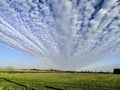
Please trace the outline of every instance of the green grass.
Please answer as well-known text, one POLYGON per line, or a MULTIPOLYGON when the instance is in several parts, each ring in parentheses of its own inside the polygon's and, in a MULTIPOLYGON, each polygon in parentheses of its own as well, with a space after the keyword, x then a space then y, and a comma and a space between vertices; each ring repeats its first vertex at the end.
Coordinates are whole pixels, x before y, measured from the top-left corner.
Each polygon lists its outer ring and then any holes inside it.
POLYGON ((26 90, 25 87, 16 84, 14 83, 18 83, 34 89, 37 90, 54 90, 58 89, 69 90, 120 90, 120 75, 106 74, 93 74, 69 73, 18 73, 14 74, 0 74, 0 90, 26 90), (13 82, 10 82, 3 79, 11 80, 13 82), (55 88, 57 89, 54 89, 55 88))

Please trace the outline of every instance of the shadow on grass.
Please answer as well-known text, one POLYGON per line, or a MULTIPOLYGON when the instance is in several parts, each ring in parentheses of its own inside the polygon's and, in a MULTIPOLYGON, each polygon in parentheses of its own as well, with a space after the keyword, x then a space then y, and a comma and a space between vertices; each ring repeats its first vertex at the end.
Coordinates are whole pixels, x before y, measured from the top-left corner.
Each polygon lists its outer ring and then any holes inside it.
MULTIPOLYGON (((82 85, 76 89, 79 90, 79 89, 82 90, 88 90, 86 89, 93 90, 100 90, 98 89, 105 90, 109 90, 109 88, 107 87, 96 86, 92 87, 94 86, 89 87, 91 86, 88 86, 84 85, 86 86, 82 85)), ((5 78, 0 78, 1 79, 14 84, 22 87, 26 89, 24 90, 36 90, 36 89, 23 84, 18 83, 5 78)), ((61 89, 56 87, 50 86, 46 86, 48 85, 44 86, 46 88, 52 90, 64 90, 66 89, 61 89)), ((15 90, 13 89, 8 89, 8 87, 4 87, 3 89, 2 87, 2 90, 15 90)), ((73 90, 67 87, 65 88, 68 90, 70 90, 68 89, 73 90)), ((75 83, 75 85, 76 85, 76 84, 75 83)), ((17 90, 17 89, 16 88, 16 90, 17 90)), ((113 90, 114 90, 114 89, 113 88, 113 90)), ((1 88, 0 89, 1 90, 1 88)))
POLYGON ((35 90, 35 89, 22 84, 9 80, 5 78, 0 78, 1 79, 5 80, 6 81, 17 85, 23 87, 27 90, 35 90))
MULTIPOLYGON (((25 90, 37 90, 31 87, 29 87, 26 85, 15 82, 5 78, 0 78, 1 79, 14 84, 25 88, 25 90)), ((50 86, 43 86, 46 88, 54 90, 65 90, 63 89, 62 89, 50 86)))
POLYGON ((47 88, 54 90, 65 90, 63 89, 57 88, 50 86, 44 86, 47 88))

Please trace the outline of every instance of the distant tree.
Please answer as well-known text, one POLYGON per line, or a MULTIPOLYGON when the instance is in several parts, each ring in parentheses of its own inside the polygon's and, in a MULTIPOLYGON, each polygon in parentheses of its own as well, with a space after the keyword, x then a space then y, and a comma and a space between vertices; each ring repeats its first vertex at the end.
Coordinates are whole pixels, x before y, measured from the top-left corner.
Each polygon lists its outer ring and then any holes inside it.
POLYGON ((30 69, 30 71, 39 71, 39 69, 33 68, 34 69, 30 69))
POLYGON ((113 73, 116 74, 120 74, 120 69, 116 68, 117 69, 114 69, 113 73))

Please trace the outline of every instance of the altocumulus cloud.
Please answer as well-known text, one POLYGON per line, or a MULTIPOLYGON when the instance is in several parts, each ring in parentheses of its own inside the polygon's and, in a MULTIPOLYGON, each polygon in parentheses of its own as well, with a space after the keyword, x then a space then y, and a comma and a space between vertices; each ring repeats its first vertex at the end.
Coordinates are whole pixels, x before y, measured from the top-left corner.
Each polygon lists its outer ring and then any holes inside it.
POLYGON ((105 58, 115 55, 120 53, 120 1, 118 0, 1 0, 0 3, 0 42, 18 50, 22 51, 33 56, 46 63, 46 65, 51 65, 49 66, 64 69, 70 69, 81 68, 104 59, 105 58))

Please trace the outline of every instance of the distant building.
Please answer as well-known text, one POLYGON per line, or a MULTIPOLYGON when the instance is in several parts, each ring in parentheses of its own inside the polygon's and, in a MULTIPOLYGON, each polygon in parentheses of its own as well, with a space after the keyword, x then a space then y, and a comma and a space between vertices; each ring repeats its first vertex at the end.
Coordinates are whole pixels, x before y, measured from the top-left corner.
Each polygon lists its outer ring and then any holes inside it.
POLYGON ((120 74, 120 68, 115 68, 117 69, 114 69, 113 73, 116 74, 120 74))

